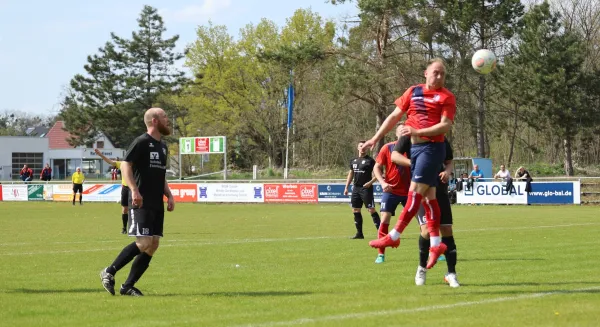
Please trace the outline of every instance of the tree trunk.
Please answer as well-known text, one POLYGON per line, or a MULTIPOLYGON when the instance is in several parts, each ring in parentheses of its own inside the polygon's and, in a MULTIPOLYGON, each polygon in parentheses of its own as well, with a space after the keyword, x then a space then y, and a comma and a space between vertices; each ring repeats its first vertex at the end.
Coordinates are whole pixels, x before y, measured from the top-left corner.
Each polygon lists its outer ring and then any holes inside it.
POLYGON ((479 80, 479 102, 477 116, 477 156, 482 158, 486 158, 485 143, 485 103, 484 99, 485 93, 485 77, 480 75, 479 80))
POLYGON ((506 165, 510 168, 512 161, 514 153, 514 147, 517 133, 518 123, 518 116, 519 104, 515 102, 515 108, 513 125, 513 129, 510 142, 509 154, 508 161, 506 165))
POLYGON ((564 164, 565 172, 566 176, 573 176, 574 173, 572 157, 572 136, 570 132, 570 128, 568 127, 567 126, 565 136, 563 141, 564 149, 564 164))

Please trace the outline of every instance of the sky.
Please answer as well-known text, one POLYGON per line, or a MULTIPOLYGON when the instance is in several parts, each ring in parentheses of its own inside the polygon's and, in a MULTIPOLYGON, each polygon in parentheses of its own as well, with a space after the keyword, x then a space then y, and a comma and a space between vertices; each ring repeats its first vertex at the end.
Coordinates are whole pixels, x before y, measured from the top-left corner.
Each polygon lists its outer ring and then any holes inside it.
POLYGON ((109 40, 111 31, 128 39, 133 31, 137 29, 137 19, 144 5, 149 5, 158 9, 164 20, 167 30, 164 38, 179 34, 178 49, 182 50, 185 46, 194 41, 196 28, 208 24, 209 20, 214 24, 227 26, 229 33, 237 37, 239 29, 249 23, 258 23, 262 17, 269 19, 282 27, 297 8, 309 8, 318 13, 324 18, 339 21, 355 16, 358 12, 354 3, 335 6, 323 0, 303 0, 299 1, 271 0, 108 0, 101 1, 65 0, 46 1, 42 0, 0 0, 0 112, 22 112, 34 115, 49 115, 58 113, 60 100, 72 77, 76 74, 83 74, 87 56, 93 54, 109 40))

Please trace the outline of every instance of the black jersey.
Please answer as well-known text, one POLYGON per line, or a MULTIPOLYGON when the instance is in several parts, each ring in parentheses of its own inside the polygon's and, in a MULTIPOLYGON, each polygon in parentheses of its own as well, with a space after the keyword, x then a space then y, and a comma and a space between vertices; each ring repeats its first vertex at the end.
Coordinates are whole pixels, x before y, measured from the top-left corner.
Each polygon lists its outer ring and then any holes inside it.
POLYGON ((132 165, 133 174, 135 182, 143 199, 142 207, 153 208, 163 208, 163 201, 168 150, 167 146, 162 142, 155 139, 146 133, 134 139, 125 156, 124 160, 132 165))
POLYGON ((353 186, 361 187, 368 182, 372 180, 372 174, 375 163, 375 161, 371 156, 366 155, 363 157, 359 157, 352 160, 350 164, 350 169, 354 171, 353 186))

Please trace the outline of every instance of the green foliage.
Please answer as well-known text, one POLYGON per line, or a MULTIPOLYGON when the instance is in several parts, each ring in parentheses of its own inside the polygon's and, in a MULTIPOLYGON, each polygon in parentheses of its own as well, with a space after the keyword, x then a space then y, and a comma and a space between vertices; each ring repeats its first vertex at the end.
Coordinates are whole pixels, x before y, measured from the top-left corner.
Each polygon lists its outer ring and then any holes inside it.
POLYGON ((63 99, 61 114, 65 120, 67 130, 76 137, 70 142, 74 145, 84 144, 97 137, 98 132, 102 131, 114 141, 116 145, 126 147, 129 142, 144 131, 143 116, 144 111, 153 106, 161 94, 176 92, 185 82, 184 73, 173 68, 174 63, 184 56, 174 52, 178 36, 164 39, 163 35, 166 31, 163 21, 155 8, 145 5, 137 21, 140 28, 132 33, 131 39, 124 39, 111 32, 111 40, 99 49, 99 54, 88 56, 88 63, 84 67, 86 75, 77 74, 70 82, 71 92, 63 99))

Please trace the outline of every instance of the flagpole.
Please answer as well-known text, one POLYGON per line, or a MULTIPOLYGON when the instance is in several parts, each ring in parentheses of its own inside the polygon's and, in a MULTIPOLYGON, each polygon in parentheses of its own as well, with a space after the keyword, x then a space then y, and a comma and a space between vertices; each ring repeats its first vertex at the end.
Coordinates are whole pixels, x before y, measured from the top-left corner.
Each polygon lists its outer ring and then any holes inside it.
POLYGON ((293 111, 294 94, 293 81, 293 70, 290 70, 290 84, 288 90, 288 107, 287 127, 286 148, 285 164, 284 173, 284 179, 288 179, 288 172, 289 150, 289 142, 290 128, 292 123, 293 111))

